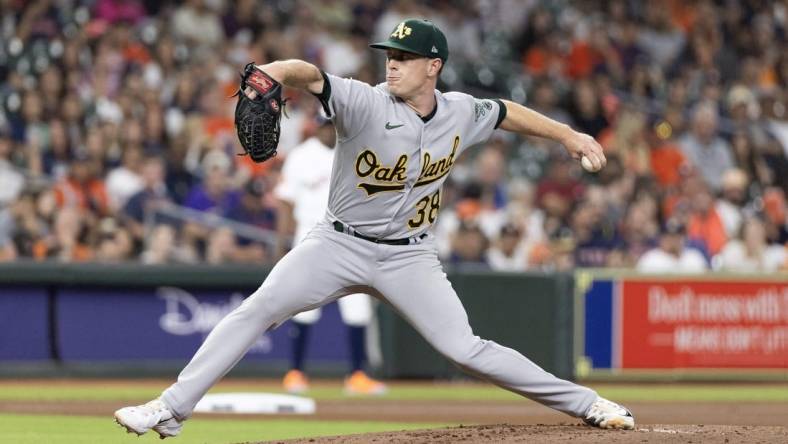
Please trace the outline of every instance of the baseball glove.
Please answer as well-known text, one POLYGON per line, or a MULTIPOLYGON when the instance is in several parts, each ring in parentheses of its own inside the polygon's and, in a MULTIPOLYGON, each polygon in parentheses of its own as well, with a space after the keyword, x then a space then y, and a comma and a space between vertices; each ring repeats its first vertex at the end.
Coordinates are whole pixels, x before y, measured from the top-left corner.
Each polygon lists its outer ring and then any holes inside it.
POLYGON ((263 162, 276 155, 280 132, 280 120, 284 105, 282 98, 282 85, 252 63, 246 65, 241 77, 240 90, 236 93, 238 100, 235 111, 235 125, 239 140, 245 151, 254 162, 263 162), (254 91, 254 98, 250 98, 247 94, 248 87, 254 91))

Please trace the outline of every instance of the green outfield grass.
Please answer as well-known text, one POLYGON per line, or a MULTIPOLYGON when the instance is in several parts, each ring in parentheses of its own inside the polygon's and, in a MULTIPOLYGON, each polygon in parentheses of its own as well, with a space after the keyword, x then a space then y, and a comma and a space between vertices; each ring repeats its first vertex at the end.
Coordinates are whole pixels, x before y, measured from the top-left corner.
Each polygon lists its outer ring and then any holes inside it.
MULTIPOLYGON (((723 401, 788 402, 788 384, 666 384, 591 384, 601 395, 623 402, 640 401, 664 401, 669 402, 682 401, 708 402, 723 401)), ((136 382, 128 386, 113 382, 98 387, 90 386, 59 384, 48 384, 45 379, 20 385, 0 383, 0 400, 143 400, 155 398, 166 385, 158 382, 136 382)), ((389 393, 381 397, 364 399, 458 401, 463 400, 517 400, 518 396, 488 384, 478 383, 445 384, 392 384, 389 393)), ((218 384, 211 392, 281 392, 281 387, 275 383, 252 383, 236 382, 231 385, 218 384)), ((318 400, 345 399, 339 384, 316 386, 305 395, 318 400)))
MULTIPOLYGON (((177 444, 222 444, 311 437, 441 427, 449 424, 417 424, 382 422, 355 422, 284 419, 239 420, 225 419, 202 419, 190 422, 177 439, 177 444)), ((139 437, 133 434, 125 434, 110 418, 48 415, 18 415, 0 414, 0 442, 18 444, 63 444, 154 443, 161 442, 155 431, 139 437)))

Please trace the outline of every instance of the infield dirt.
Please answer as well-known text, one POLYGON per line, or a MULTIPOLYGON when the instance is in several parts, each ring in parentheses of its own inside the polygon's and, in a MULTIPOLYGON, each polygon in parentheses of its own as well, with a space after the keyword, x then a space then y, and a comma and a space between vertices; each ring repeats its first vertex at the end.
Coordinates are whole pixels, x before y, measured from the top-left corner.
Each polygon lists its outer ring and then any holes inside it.
POLYGON ((547 424, 527 425, 497 424, 493 425, 466 426, 441 429, 405 431, 334 437, 327 437, 305 440, 278 441, 286 444, 303 443, 313 443, 317 444, 340 443, 358 444, 365 443, 411 443, 416 444, 439 443, 571 443, 576 444, 599 443, 688 443, 788 443, 788 430, 784 427, 749 426, 661 425, 651 425, 639 426, 633 431, 613 431, 594 429, 580 424, 547 424))

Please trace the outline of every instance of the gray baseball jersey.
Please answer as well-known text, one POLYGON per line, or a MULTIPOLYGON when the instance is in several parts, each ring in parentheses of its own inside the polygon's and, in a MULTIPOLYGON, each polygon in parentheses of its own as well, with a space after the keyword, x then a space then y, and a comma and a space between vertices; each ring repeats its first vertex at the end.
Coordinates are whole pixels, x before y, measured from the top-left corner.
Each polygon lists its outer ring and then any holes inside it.
POLYGON ((409 237, 423 233, 435 222, 440 204, 440 189, 456 160, 465 149, 487 141, 505 115, 505 109, 500 101, 481 100, 459 92, 442 93, 435 91, 437 105, 432 116, 422 119, 404 101, 391 95, 385 83, 372 87, 359 81, 324 75, 331 88, 322 99, 336 126, 338 138, 328 209, 331 216, 351 226, 361 234, 375 238, 392 239, 409 237))
POLYGON ((321 306, 345 295, 361 292, 371 294, 392 305, 434 348, 468 373, 573 416, 583 417, 597 398, 595 391, 555 377, 516 351, 474 335, 466 313, 438 260, 434 237, 425 234, 436 218, 440 202, 440 187, 462 150, 486 141, 506 111, 500 102, 476 99, 463 93, 434 93, 438 104, 433 115, 422 119, 402 101, 389 94, 385 86, 372 87, 356 81, 325 75, 326 87, 320 98, 335 123, 338 137, 327 216, 276 265, 260 287, 243 304, 218 323, 176 381, 161 398, 178 419, 187 419, 202 396, 239 361, 260 335, 298 313, 321 306), (381 243, 374 240, 405 240, 409 242, 393 244, 381 243))

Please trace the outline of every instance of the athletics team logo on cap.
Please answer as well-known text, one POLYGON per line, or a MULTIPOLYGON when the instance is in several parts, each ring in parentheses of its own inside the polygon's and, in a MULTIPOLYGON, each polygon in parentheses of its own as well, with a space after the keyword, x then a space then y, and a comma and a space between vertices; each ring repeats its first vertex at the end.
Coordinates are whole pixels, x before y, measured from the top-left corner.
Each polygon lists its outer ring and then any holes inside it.
POLYGON ((391 35, 391 37, 395 37, 399 39, 402 39, 411 34, 412 30, 413 29, 407 26, 406 25, 406 21, 405 23, 404 21, 399 24, 395 30, 391 35))
POLYGON ((395 49, 420 55, 424 57, 433 58, 439 58, 446 62, 449 52, 446 38, 442 31, 431 21, 422 19, 406 19, 398 24, 393 30, 388 39, 388 40, 371 44, 370 47, 378 49, 395 49))

